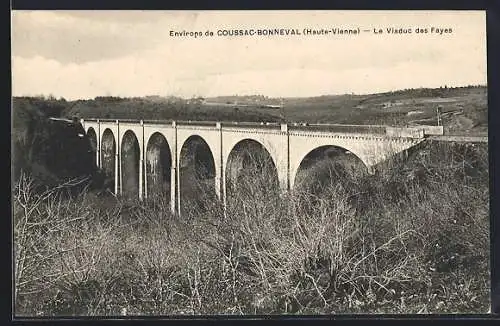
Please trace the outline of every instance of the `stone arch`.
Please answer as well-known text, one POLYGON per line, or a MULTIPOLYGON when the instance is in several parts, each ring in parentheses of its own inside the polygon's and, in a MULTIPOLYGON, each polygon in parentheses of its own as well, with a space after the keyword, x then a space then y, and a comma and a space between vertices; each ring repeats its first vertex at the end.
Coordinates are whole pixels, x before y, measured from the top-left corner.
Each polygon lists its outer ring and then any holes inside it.
POLYGON ((122 194, 127 198, 134 199, 139 197, 139 182, 140 148, 138 140, 133 131, 127 130, 123 135, 121 147, 121 163, 122 173, 121 177, 122 185, 122 194))
POLYGON ((242 195, 258 196, 263 193, 267 196, 279 192, 279 181, 278 170, 270 152, 266 148, 263 144, 253 139, 248 138, 240 141, 234 145, 229 154, 225 169, 226 193, 227 199, 237 194, 242 195))
POLYGON ((102 134, 101 145, 101 155, 100 159, 101 163, 101 169, 104 173, 105 179, 105 187, 109 189, 114 189, 115 169, 116 144, 115 138, 113 133, 111 129, 106 128, 102 134))
POLYGON ((159 132, 154 132, 149 139, 146 148, 146 183, 147 187, 146 191, 149 198, 160 196, 165 197, 169 202, 170 198, 171 173, 172 157, 170 147, 164 135, 159 132))
POLYGON ((216 170, 214 157, 209 145, 201 136, 196 135, 192 135, 185 140, 181 148, 179 158, 179 184, 180 192, 179 196, 182 205, 181 210, 185 211, 187 206, 191 205, 191 208, 204 208, 207 201, 211 201, 216 198, 215 183, 216 170))
POLYGON ((91 155, 91 156, 93 159, 94 165, 97 165, 97 135, 93 127, 89 127, 87 131, 87 138, 89 142, 89 147, 91 155))
POLYGON ((315 194, 322 191, 322 187, 337 181, 360 176, 368 173, 368 168, 362 159, 353 153, 342 147, 333 145, 325 145, 317 147, 310 151, 303 157, 295 174, 293 183, 294 185, 293 190, 303 191, 315 194))

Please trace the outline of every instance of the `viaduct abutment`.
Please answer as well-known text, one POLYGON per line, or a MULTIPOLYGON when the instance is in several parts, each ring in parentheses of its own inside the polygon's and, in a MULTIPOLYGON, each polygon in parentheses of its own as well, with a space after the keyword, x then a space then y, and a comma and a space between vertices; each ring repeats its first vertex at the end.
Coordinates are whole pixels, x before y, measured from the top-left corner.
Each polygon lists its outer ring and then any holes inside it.
POLYGON ((228 184, 234 181, 239 169, 244 169, 249 158, 243 154, 245 149, 260 148, 274 167, 280 190, 284 193, 294 188, 297 174, 307 160, 321 148, 326 149, 330 148, 354 157, 364 164, 368 171, 372 171, 374 166, 422 142, 427 135, 442 135, 442 127, 423 126, 406 128, 396 128, 383 126, 327 125, 284 124, 273 123, 210 122, 89 119, 81 119, 80 122, 94 146, 96 163, 108 178, 108 183, 117 195, 136 197, 141 200, 153 196, 156 192, 170 193, 170 205, 172 213, 180 213, 183 195, 191 177, 196 176, 198 182, 210 187, 201 189, 213 189, 215 196, 225 203, 228 193, 228 184))

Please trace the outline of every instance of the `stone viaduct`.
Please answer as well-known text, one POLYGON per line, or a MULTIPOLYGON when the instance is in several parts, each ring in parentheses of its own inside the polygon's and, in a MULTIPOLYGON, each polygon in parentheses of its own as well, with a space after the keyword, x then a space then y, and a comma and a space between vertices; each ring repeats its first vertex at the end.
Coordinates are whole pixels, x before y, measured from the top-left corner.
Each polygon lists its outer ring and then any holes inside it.
POLYGON ((181 196, 182 171, 191 174, 198 170, 205 170, 206 179, 211 184, 217 197, 225 202, 227 195, 227 186, 244 166, 242 154, 245 149, 259 150, 272 161, 277 181, 281 190, 286 191, 293 189, 299 172, 312 156, 324 155, 332 150, 357 159, 370 174, 376 165, 408 150, 423 141, 427 135, 437 135, 443 133, 442 127, 424 126, 401 128, 381 126, 323 125, 260 123, 168 121, 81 119, 81 123, 91 142, 96 156, 96 165, 108 175, 109 179, 114 180, 114 193, 144 199, 159 187, 166 193, 170 193, 170 206, 173 213, 180 212, 181 196))

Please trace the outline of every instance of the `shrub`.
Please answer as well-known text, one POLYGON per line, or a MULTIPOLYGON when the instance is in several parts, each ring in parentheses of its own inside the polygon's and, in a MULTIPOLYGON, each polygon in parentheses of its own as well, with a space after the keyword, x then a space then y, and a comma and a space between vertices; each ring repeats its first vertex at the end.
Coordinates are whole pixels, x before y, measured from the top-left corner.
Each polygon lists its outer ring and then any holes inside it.
MULTIPOLYGON (((316 193, 298 191, 284 194, 262 187, 262 180, 272 180, 266 173, 243 175, 226 210, 212 198, 179 216, 170 215, 169 198, 160 197, 144 202, 123 202, 120 198, 99 196, 86 190, 76 197, 64 198, 58 191, 50 190, 41 195, 33 193, 30 181, 22 177, 14 194, 14 219, 16 303, 16 314, 66 315, 223 314, 316 314, 372 312, 387 313, 486 312, 489 306, 489 232, 487 151, 484 147, 431 143, 417 154, 411 155, 408 161, 371 175, 342 174, 338 166, 325 164, 319 168, 333 173, 316 193)), ((310 170, 311 175, 320 175, 324 172, 310 170)))

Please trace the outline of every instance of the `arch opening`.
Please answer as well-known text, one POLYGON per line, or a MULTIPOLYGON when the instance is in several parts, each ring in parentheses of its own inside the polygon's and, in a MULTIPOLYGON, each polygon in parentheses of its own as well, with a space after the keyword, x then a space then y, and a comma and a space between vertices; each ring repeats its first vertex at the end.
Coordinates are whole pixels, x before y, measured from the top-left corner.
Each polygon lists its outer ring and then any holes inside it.
POLYGON ((140 150, 139 143, 133 131, 127 130, 123 137, 121 149, 122 181, 122 193, 126 199, 138 199, 139 193, 139 168, 140 150))
POLYGON ((299 194, 303 200, 306 196, 312 196, 315 198, 319 198, 330 195, 331 191, 338 187, 348 191, 357 188, 360 179, 368 174, 368 169, 361 159, 351 152, 341 147, 330 145, 319 147, 309 152, 302 160, 296 173, 293 191, 299 194))
POLYGON ((103 171, 105 180, 104 183, 104 189, 114 190, 115 172, 115 164, 116 148, 116 144, 114 136, 110 129, 106 129, 103 133, 101 144, 101 158, 100 156, 101 164, 101 170, 103 171))
POLYGON ((192 135, 184 143, 181 149, 179 160, 180 193, 181 203, 181 212, 185 213, 192 210, 204 210, 208 208, 208 205, 213 203, 216 198, 215 185, 215 163, 214 158, 209 146, 204 139, 196 135, 192 135))
POLYGON ((254 140, 249 139, 245 139, 236 144, 231 151, 227 160, 225 176, 226 178, 226 188, 227 204, 234 204, 240 199, 246 199, 251 198, 258 200, 270 199, 279 194, 279 183, 278 172, 274 162, 270 154, 262 144, 254 140))
POLYGON ((89 143, 89 148, 91 156, 93 160, 93 167, 97 166, 97 136, 95 131, 92 127, 89 127, 88 131, 87 129, 87 136, 89 143))
POLYGON ((171 171, 172 161, 170 148, 166 139, 161 133, 156 132, 149 139, 146 150, 146 173, 147 195, 149 200, 164 199, 166 204, 170 202, 171 171))

